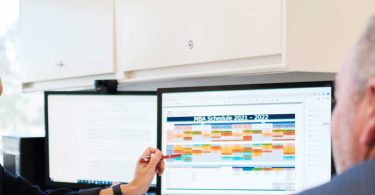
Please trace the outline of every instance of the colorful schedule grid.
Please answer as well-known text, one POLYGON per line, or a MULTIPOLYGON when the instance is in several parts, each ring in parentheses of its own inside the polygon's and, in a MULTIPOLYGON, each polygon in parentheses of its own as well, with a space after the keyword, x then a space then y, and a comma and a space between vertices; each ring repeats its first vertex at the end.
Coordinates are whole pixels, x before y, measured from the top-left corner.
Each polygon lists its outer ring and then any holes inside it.
MULTIPOLYGON (((241 189, 244 187, 248 190, 254 189, 262 191, 275 190, 275 189, 283 191, 294 189, 293 179, 295 170, 296 148, 295 144, 296 134, 295 114, 263 114, 259 115, 230 115, 167 117, 168 128, 166 132, 166 151, 167 155, 174 154, 181 154, 179 158, 168 159, 167 162, 171 174, 178 174, 181 167, 188 167, 192 175, 187 174, 187 178, 193 178, 203 172, 211 177, 218 178, 222 181, 228 180, 228 182, 222 182, 221 186, 214 186, 203 188, 198 182, 195 187, 188 188, 191 190, 214 189, 241 189), (229 181, 243 179, 255 181, 269 181, 262 184, 238 184, 238 186, 229 181), (224 172, 226 172, 226 176, 220 175, 224 172), (227 183, 228 186, 223 185, 227 183)), ((170 180, 167 189, 179 190, 181 184, 175 184, 170 180)))

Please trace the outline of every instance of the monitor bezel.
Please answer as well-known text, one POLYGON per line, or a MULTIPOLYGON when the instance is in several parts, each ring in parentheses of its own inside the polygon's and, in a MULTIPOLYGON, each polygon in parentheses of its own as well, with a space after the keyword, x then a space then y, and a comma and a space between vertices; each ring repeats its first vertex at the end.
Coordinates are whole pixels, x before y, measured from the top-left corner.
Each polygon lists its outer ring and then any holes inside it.
MULTIPOLYGON (((208 86, 189 87, 169 88, 159 88, 157 91, 157 109, 158 113, 157 120, 157 145, 159 150, 162 150, 162 107, 163 109, 162 102, 162 95, 168 93, 198 92, 221 91, 251 90, 274 89, 302 88, 325 87, 331 87, 331 112, 332 112, 335 104, 334 97, 335 88, 334 81, 330 80, 325 81, 320 81, 298 82, 271 83, 253 84, 246 84, 230 85, 208 86)), ((158 195, 161 195, 161 188, 162 182, 160 176, 157 176, 157 184, 156 191, 158 195)), ((331 177, 336 174, 334 164, 332 148, 331 146, 331 177)), ((332 146, 332 140, 331 143, 332 146)))
MULTIPOLYGON (((71 183, 63 182, 55 182, 50 179, 49 164, 49 136, 48 131, 49 133, 48 114, 48 97, 56 95, 73 95, 77 96, 82 95, 105 96, 157 96, 156 91, 119 91, 115 93, 105 93, 93 91, 44 91, 44 101, 45 109, 44 107, 45 123, 45 156, 46 154, 45 163, 45 178, 46 186, 50 188, 66 187, 74 190, 92 188, 98 187, 101 188, 109 187, 108 185, 90 184, 71 183)), ((158 184, 150 186, 149 192, 155 192, 158 184)), ((137 159, 134 159, 135 164, 137 159)))

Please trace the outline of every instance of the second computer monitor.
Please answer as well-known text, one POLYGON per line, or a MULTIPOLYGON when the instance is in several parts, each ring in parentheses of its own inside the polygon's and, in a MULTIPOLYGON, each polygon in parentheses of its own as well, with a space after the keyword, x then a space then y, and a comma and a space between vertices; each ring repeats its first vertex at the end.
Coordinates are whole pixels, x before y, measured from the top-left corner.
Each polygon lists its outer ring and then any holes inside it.
POLYGON ((294 83, 232 86, 164 89, 160 89, 158 93, 159 113, 159 146, 165 154, 180 154, 182 156, 166 160, 166 168, 159 187, 162 194, 291 194, 329 181, 331 177, 331 138, 330 131, 333 87, 331 82, 315 82, 311 83, 294 83))
MULTIPOLYGON (((47 172, 48 183, 52 185, 74 187, 88 187, 110 185, 116 182, 126 183, 131 181, 134 176, 137 160, 147 147, 156 147, 157 107, 157 98, 155 92, 121 92, 114 94, 102 94, 94 92, 45 92, 46 114, 46 135, 48 139, 47 148, 48 149, 47 172)), ((156 186, 156 178, 151 184, 156 186)))

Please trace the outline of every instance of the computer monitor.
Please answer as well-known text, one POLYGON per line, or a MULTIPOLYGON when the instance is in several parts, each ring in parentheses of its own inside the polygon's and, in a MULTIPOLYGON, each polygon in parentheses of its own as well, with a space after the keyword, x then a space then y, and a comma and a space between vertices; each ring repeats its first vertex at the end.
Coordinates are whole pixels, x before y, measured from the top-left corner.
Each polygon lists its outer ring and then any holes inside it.
POLYGON ((290 83, 226 86, 162 89, 158 89, 158 140, 159 146, 166 155, 181 154, 174 158, 166 160, 165 174, 159 179, 158 184, 161 194, 291 194, 329 181, 331 177, 331 136, 330 132, 333 88, 332 82, 309 82, 307 83, 290 83))
MULTIPOLYGON (((101 94, 94 92, 45 92, 45 99, 46 128, 47 146, 47 177, 49 185, 57 186, 78 187, 109 186, 114 182, 129 183, 134 176, 137 160, 146 148, 150 146, 156 147, 157 121, 157 99, 156 92, 121 92, 114 94, 101 94)), ((156 177, 152 184, 156 187, 156 177)))

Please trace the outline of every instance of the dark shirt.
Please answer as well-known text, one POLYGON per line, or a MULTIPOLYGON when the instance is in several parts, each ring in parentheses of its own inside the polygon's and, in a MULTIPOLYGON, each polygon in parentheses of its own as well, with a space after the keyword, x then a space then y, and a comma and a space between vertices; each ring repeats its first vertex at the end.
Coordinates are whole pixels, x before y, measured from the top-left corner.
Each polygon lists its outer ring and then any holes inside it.
POLYGON ((343 173, 333 178, 330 182, 303 192, 297 195, 375 195, 375 160, 370 160, 363 163, 354 166, 343 173))
POLYGON ((41 191, 40 188, 31 184, 25 179, 22 177, 16 177, 10 174, 0 165, 0 195, 98 195, 100 190, 99 188, 90 189, 86 190, 74 191, 67 189, 61 189, 45 191, 45 192, 41 191))

